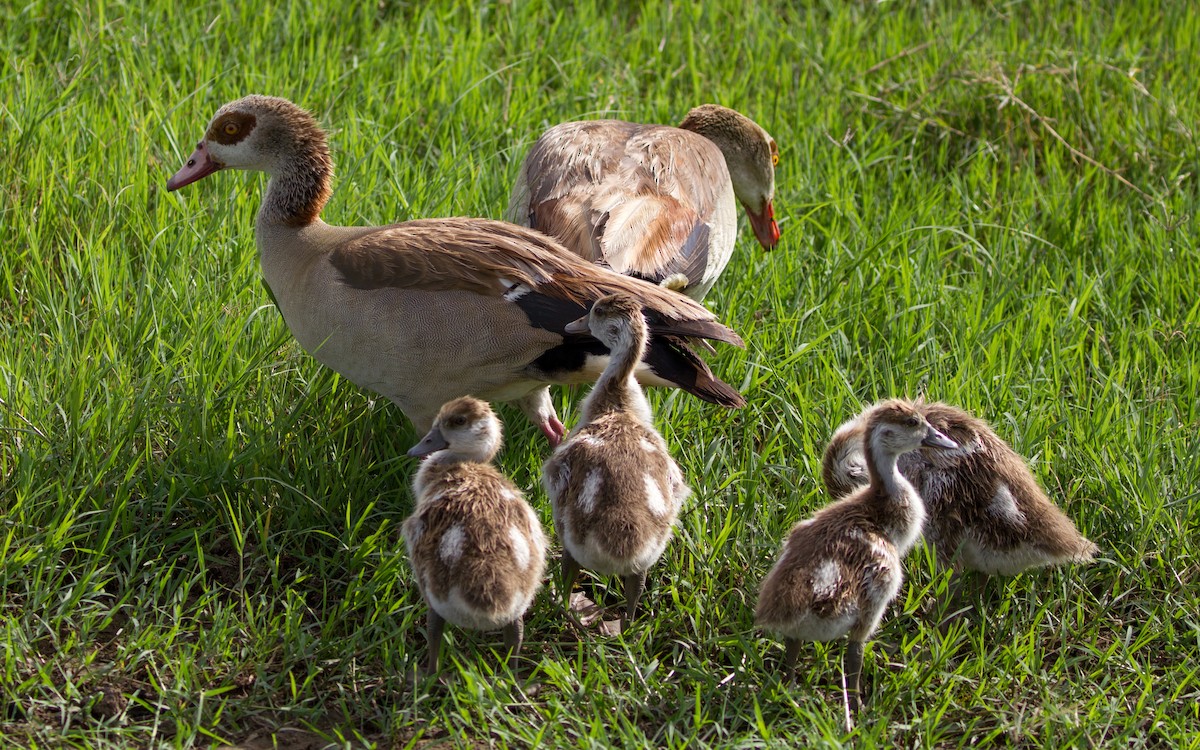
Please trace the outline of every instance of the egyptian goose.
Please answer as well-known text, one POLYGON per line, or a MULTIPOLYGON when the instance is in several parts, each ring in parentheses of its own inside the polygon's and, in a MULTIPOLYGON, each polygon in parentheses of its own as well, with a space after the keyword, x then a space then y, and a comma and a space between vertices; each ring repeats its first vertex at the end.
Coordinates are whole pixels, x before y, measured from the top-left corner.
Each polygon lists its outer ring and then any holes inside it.
POLYGON ((740 339, 702 306, 653 285, 607 271, 570 254, 556 242, 535 231, 502 222, 470 218, 425 219, 382 227, 342 227, 325 224, 319 215, 331 193, 332 167, 325 134, 310 114, 283 98, 248 96, 221 107, 188 162, 166 184, 173 191, 227 167, 264 171, 271 176, 256 222, 256 238, 265 279, 291 332, 309 353, 356 384, 381 393, 397 404, 421 432, 428 430, 440 405, 467 393, 488 400, 515 401, 555 445, 565 432, 549 399, 548 384, 589 382, 600 376, 608 351, 592 337, 566 335, 563 326, 583 315, 595 298, 622 291, 641 302, 653 336, 636 376, 645 384, 677 386, 703 399, 731 407, 744 405, 743 397, 716 377, 682 339, 693 336, 740 344, 740 339))
MULTIPOLYGON (((929 511, 923 534, 934 545, 940 562, 959 571, 975 571, 987 575, 1011 576, 1033 567, 1088 561, 1099 551, 1096 545, 1080 534, 1071 520, 1048 498, 1023 459, 982 420, 957 407, 935 401, 920 407, 925 417, 935 427, 957 441, 960 447, 954 450, 922 451, 906 455, 900 461, 900 470, 919 490, 929 511)), ((826 488, 837 497, 864 483, 862 444, 863 426, 860 420, 851 420, 838 429, 823 458, 823 475, 826 488)))
POLYGON ((777 144, 763 128, 739 112, 708 103, 690 111, 678 128, 607 120, 571 122, 551 127, 536 141, 521 166, 506 215, 510 220, 550 234, 579 256, 620 272, 672 287, 701 301, 728 263, 735 243, 737 224, 735 197, 744 205, 759 243, 767 249, 774 247, 781 236, 774 218, 774 167, 779 158, 777 144))
POLYGON ((563 593, 568 598, 580 566, 603 574, 621 576, 626 599, 626 621, 634 619, 648 568, 658 560, 669 541, 679 509, 691 491, 653 423, 648 402, 632 374, 645 348, 648 335, 640 304, 627 296, 613 295, 596 300, 587 318, 567 326, 569 331, 585 327, 613 353, 607 367, 582 405, 580 422, 544 464, 543 481, 550 500, 555 527, 562 545, 563 593))
POLYGON ((896 597, 903 579, 902 560, 919 537, 925 513, 921 497, 896 467, 899 455, 925 447, 954 450, 956 443, 929 424, 912 402, 889 399, 870 408, 860 416, 868 448, 864 453, 870 483, 849 496, 827 506, 791 530, 779 558, 762 583, 756 610, 757 625, 783 636, 786 645, 785 668, 791 674, 802 641, 830 641, 849 634, 843 677, 843 693, 847 730, 851 729, 859 704, 859 686, 864 642, 875 630, 888 604, 896 597))
POLYGON ((501 424, 485 401, 463 396, 442 406, 430 432, 408 452, 411 457, 427 456, 414 477, 415 508, 401 528, 420 593, 429 607, 427 674, 436 675, 444 622, 468 629, 493 630, 502 628, 512 659, 517 658, 523 638, 523 617, 540 586, 545 565, 546 541, 538 518, 516 486, 490 464, 501 446, 501 424))

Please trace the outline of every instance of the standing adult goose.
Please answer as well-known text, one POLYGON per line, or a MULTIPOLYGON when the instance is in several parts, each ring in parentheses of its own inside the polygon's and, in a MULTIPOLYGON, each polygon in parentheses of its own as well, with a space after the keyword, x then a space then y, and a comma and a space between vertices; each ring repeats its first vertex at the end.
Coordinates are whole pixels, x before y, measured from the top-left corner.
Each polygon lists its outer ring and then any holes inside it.
POLYGON ((790 531, 780 557, 762 583, 756 610, 757 624, 784 637, 786 644, 785 668, 791 673, 802 641, 830 641, 849 635, 843 678, 847 730, 852 728, 859 701, 859 686, 864 642, 875 630, 888 604, 896 597, 903 578, 902 560, 919 537, 925 514, 922 498, 897 468, 898 456, 925 446, 938 449, 955 449, 955 443, 928 423, 912 402, 889 399, 870 408, 860 416, 865 436, 864 457, 870 482, 847 497, 828 505, 790 531))
POLYGON ((742 343, 704 307, 647 283, 621 276, 579 259, 543 234, 507 223, 473 218, 426 219, 380 227, 339 227, 324 223, 319 216, 331 193, 332 166, 325 134, 311 115, 285 99, 251 95, 220 107, 188 162, 166 184, 173 191, 227 167, 268 172, 270 179, 256 222, 256 239, 265 279, 291 332, 309 353, 356 384, 383 394, 400 407, 420 432, 428 430, 441 404, 468 393, 487 400, 515 401, 555 445, 565 433, 548 395, 549 383, 592 382, 604 369, 608 350, 591 336, 565 334, 564 326, 583 315, 596 298, 620 291, 631 295, 641 303, 653 336, 637 376, 646 384, 679 387, 703 399, 731 407, 744 405, 741 395, 716 378, 684 341, 687 336, 742 343))
POLYGON ((691 491, 653 422, 648 402, 631 375, 646 343, 647 332, 640 305, 626 297, 614 295, 597 300, 587 318, 571 325, 586 328, 614 352, 608 366, 582 404, 580 423, 544 464, 543 480, 550 500, 555 526, 562 545, 563 596, 568 598, 580 566, 607 575, 621 575, 626 599, 626 623, 635 617, 647 570, 659 559, 669 541, 680 507, 691 491))
MULTIPOLYGON (((984 574, 1011 576, 1033 567, 1088 561, 1098 552, 1097 546, 1082 535, 1068 517, 1047 496, 1020 455, 995 433, 988 423, 955 406, 933 401, 920 407, 930 423, 958 443, 959 449, 913 452, 900 458, 901 472, 917 487, 929 510, 924 533, 943 565, 984 574)), ((863 447, 864 424, 858 418, 841 425, 827 448, 823 462, 823 479, 830 493, 839 497, 866 483, 863 447)))
POLYGON ((678 128, 607 120, 570 122, 549 128, 534 144, 521 166, 506 215, 510 220, 556 236, 571 252, 619 272, 671 287, 701 301, 728 263, 735 243, 737 224, 735 198, 744 205, 756 238, 768 250, 777 244, 781 233, 774 219, 774 167, 778 160, 777 144, 763 128, 744 115, 723 106, 708 104, 692 109, 678 128))

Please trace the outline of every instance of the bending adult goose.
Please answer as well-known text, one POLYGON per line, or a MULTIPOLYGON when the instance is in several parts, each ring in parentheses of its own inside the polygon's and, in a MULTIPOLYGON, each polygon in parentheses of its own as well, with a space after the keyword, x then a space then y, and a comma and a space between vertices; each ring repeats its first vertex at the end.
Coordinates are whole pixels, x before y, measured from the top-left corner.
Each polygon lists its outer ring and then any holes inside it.
POLYGON ((741 345, 740 338, 700 305, 647 283, 621 276, 579 259, 543 234, 507 223, 473 218, 426 219, 381 227, 342 227, 325 224, 319 216, 331 193, 332 166, 325 133, 310 114, 285 99, 251 95, 220 107, 188 162, 166 184, 173 191, 227 167, 268 172, 270 179, 256 222, 256 238, 265 279, 291 332, 309 353, 356 384, 383 394, 400 407, 420 432, 428 430, 441 404, 468 393, 487 400, 515 401, 555 445, 565 433, 548 395, 549 383, 592 382, 604 370, 608 349, 588 335, 566 335, 563 327, 584 314, 596 298, 620 291, 642 303, 653 337, 637 374, 645 384, 679 387, 703 399, 733 408, 745 404, 740 394, 716 378, 682 338, 709 338, 741 345))
POLYGON ((572 324, 571 328, 587 328, 613 352, 609 365, 582 404, 580 423, 544 464, 543 479, 551 504, 555 526, 562 545, 563 596, 569 600, 571 588, 581 566, 606 575, 621 575, 626 599, 626 623, 635 617, 647 570, 659 559, 669 541, 680 507, 691 491, 653 423, 650 407, 631 374, 646 343, 647 333, 640 305, 627 297, 615 295, 598 299, 587 318, 572 324))
MULTIPOLYGON (((928 421, 960 445, 957 450, 919 451, 901 457, 900 470, 918 489, 929 508, 924 533, 943 565, 987 575, 1011 576, 1033 567, 1090 561, 1099 548, 1080 533, 1070 519, 1049 499, 1022 458, 987 423, 960 408, 935 401, 920 407, 928 421)), ((841 496, 866 483, 864 476, 863 423, 857 418, 841 425, 827 448, 823 463, 824 483, 832 495, 841 496)))
POLYGON ((570 122, 549 128, 533 145, 521 166, 506 216, 511 220, 551 234, 577 255, 622 273, 669 286, 701 301, 728 263, 735 243, 737 224, 735 196, 745 208, 759 243, 770 250, 781 236, 774 218, 774 167, 778 160, 777 144, 763 128, 739 112, 709 103, 690 111, 678 128, 607 120, 570 122))
POLYGON ((791 529, 780 557, 762 583, 756 610, 756 623, 783 636, 786 644, 785 669, 792 672, 802 641, 830 641, 849 634, 843 677, 843 692, 847 730, 851 729, 859 704, 859 681, 865 640, 874 632, 885 610, 898 593, 903 577, 902 558, 911 550, 921 532, 925 511, 921 498, 897 467, 898 456, 925 446, 943 450, 957 448, 953 441, 929 424, 912 402, 890 399, 868 409, 859 418, 866 436, 864 453, 869 483, 849 496, 827 506, 791 529))

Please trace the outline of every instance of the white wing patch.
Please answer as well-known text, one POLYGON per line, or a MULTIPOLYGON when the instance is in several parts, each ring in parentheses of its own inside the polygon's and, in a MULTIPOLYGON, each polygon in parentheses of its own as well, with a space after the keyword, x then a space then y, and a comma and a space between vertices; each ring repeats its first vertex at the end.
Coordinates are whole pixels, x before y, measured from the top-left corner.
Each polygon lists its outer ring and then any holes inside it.
POLYGON ((455 563, 462 555, 465 538, 465 534, 461 525, 456 524, 446 531, 439 543, 439 555, 448 563, 455 563))
POLYGON ((524 568, 528 567, 532 556, 529 542, 516 526, 510 526, 508 530, 508 535, 513 547, 514 557, 519 568, 524 568))
POLYGON ((988 507, 989 514, 1014 524, 1023 525, 1026 519, 1024 514, 1017 505, 1014 497, 1009 487, 1005 484, 1001 483, 997 488, 988 507))
POLYGON ((648 473, 644 479, 648 505, 651 512, 659 516, 665 516, 668 512, 668 505, 661 491, 659 484, 655 478, 648 473))
POLYGON ((585 514, 590 514, 594 512, 598 495, 602 486, 603 479, 600 470, 594 468, 586 477, 578 498, 578 505, 585 514))
POLYGON ((818 567, 813 576, 812 585, 812 592, 815 598, 820 599, 829 598, 834 595, 841 580, 840 568, 833 559, 825 559, 818 567))

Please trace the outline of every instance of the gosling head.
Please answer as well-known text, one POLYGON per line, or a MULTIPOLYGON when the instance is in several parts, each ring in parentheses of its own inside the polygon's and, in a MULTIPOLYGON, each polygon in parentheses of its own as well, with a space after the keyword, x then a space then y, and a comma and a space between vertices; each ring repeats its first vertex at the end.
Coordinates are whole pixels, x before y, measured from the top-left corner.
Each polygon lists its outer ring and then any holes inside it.
POLYGON ((647 328, 641 305, 628 295, 615 294, 603 297, 594 302, 588 316, 570 323, 566 328, 567 333, 582 333, 588 331, 598 340, 611 350, 621 352, 639 345, 645 340, 647 328))
POLYGON ((173 191, 225 168, 264 171, 272 175, 291 168, 309 168, 331 173, 331 165, 325 133, 311 114, 286 99, 257 95, 250 95, 229 103, 219 109, 187 162, 167 183, 167 190, 173 191))
POLYGON ((408 456, 421 457, 437 453, 449 458, 482 463, 490 462, 499 450, 502 442, 502 431, 500 422, 488 404, 472 397, 462 397, 451 401, 442 406, 431 429, 420 442, 408 451, 408 456))
POLYGON ((756 237, 764 248, 771 250, 780 240, 780 230, 774 218, 773 200, 775 189, 775 168, 779 160, 778 147, 775 140, 760 126, 749 118, 734 110, 716 104, 705 104, 691 110, 680 125, 682 129, 691 130, 713 141, 724 154, 735 195, 745 208, 756 237))
POLYGON ((866 414, 865 436, 872 450, 895 456, 925 447, 943 449, 952 449, 958 447, 956 443, 930 424, 920 410, 920 405, 906 400, 894 399, 875 404, 866 414))

